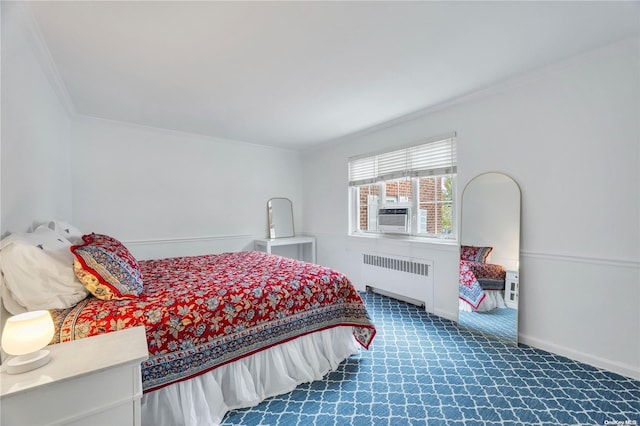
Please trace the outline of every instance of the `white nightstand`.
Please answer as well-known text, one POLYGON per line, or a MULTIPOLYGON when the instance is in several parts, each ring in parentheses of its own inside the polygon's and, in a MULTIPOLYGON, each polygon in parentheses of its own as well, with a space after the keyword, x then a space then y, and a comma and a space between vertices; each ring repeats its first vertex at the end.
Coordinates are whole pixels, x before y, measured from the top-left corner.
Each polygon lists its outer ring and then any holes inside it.
POLYGON ((516 271, 506 271, 505 290, 505 304, 510 308, 514 309, 518 309, 519 277, 519 273, 516 271))
POLYGON ((141 362, 149 358, 144 327, 135 327, 120 331, 49 346, 51 361, 43 367, 22 374, 10 375, 0 368, 0 423, 4 425, 76 425, 107 426, 140 425, 140 399, 142 395, 141 362))
POLYGON ((316 263, 316 242, 315 237, 305 236, 297 236, 292 237, 269 239, 259 239, 254 241, 254 246, 255 250, 262 251, 269 253, 272 253, 273 247, 284 246, 297 246, 297 259, 306 261, 312 263, 316 263))

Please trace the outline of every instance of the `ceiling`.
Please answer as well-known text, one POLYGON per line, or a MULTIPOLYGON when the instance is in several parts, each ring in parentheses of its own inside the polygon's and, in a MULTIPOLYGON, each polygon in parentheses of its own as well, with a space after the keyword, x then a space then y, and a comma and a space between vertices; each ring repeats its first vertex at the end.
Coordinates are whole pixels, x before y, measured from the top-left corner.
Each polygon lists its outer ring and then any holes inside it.
POLYGON ((32 10, 56 68, 77 114, 193 133, 224 139, 295 149, 302 149, 348 136, 493 85, 576 54, 640 34, 640 2, 486 2, 482 1, 366 2, 248 2, 162 1, 64 2, 31 2, 32 10))

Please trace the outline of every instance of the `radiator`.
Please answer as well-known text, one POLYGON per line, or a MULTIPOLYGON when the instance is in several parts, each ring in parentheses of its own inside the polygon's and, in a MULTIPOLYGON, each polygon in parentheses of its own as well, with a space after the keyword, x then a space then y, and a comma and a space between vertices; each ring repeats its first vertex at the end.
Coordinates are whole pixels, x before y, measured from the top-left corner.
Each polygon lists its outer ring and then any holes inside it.
POLYGON ((363 254, 362 269, 362 279, 368 290, 376 292, 424 307, 429 312, 433 312, 433 262, 430 260, 409 258, 376 254, 363 254))

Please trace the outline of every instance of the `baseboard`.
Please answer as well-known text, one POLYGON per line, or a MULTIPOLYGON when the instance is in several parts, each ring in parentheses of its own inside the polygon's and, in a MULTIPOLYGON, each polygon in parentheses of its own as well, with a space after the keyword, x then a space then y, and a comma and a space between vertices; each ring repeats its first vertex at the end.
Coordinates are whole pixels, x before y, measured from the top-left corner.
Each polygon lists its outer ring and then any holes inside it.
POLYGON ((372 286, 367 285, 365 290, 375 293, 388 297, 402 301, 419 307, 426 310, 424 301, 422 301, 409 297, 405 296, 372 286))
POLYGON ((631 365, 620 363, 610 361, 610 360, 586 354, 564 346, 551 343, 547 341, 529 336, 525 334, 519 333, 519 343, 572 359, 573 360, 587 364, 597 368, 602 369, 622 375, 636 380, 640 380, 640 369, 631 365))
POLYGON ((458 311, 453 312, 443 310, 435 309, 434 310, 433 314, 437 316, 451 321, 456 323, 457 325, 458 319, 458 311))

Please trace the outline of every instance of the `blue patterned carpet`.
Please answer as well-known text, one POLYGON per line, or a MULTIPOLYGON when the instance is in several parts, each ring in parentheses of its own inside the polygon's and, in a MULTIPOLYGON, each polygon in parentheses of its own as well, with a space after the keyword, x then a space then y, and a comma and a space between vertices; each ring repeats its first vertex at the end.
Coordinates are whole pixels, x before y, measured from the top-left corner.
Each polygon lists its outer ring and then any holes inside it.
POLYGON ((291 393, 269 399, 256 407, 229 412, 222 425, 333 425, 337 426, 348 425, 553 425, 640 425, 640 382, 526 346, 514 347, 459 328, 453 322, 431 315, 412 305, 372 293, 364 293, 363 297, 378 331, 371 348, 349 358, 322 380, 300 386, 291 393))
POLYGON ((488 312, 473 312, 459 311, 459 324, 463 325, 476 331, 502 340, 506 342, 515 342, 517 337, 517 317, 518 311, 510 308, 499 308, 488 312))

